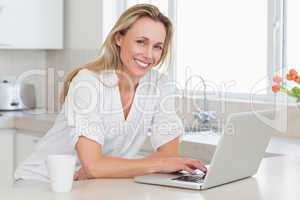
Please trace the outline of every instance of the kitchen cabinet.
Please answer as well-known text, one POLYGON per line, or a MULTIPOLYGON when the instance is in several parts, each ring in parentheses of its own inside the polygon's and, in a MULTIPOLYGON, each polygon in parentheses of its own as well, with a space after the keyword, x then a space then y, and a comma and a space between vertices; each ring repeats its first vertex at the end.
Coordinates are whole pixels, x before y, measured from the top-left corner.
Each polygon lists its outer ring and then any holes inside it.
POLYGON ((17 166, 30 155, 39 141, 41 137, 35 136, 40 134, 30 131, 20 130, 5 128, 0 128, 0 145, 1 149, 0 154, 0 187, 5 186, 11 186, 14 182, 14 173, 17 166))
POLYGON ((19 130, 18 129, 15 133, 15 168, 31 154, 39 141, 41 137, 35 136, 38 135, 31 131, 19 130))
POLYGON ((7 129, 3 128, 5 129, 0 129, 0 145, 1 149, 0 154, 0 187, 5 186, 10 186, 12 185, 14 181, 13 177, 14 169, 14 145, 15 129, 7 129))
POLYGON ((0 0, 0 49, 63 49, 63 0, 0 0))

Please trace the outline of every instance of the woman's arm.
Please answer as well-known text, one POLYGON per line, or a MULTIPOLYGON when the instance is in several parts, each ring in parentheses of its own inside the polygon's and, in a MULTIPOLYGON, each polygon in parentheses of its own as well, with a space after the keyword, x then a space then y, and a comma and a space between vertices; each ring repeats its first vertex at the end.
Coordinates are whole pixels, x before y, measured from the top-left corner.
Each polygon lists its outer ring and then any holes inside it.
POLYGON ((157 157, 179 157, 179 137, 176 137, 176 138, 165 144, 159 147, 157 151, 151 154, 148 158, 157 157))
POLYGON ((115 157, 110 157, 103 155, 101 149, 101 145, 85 137, 81 136, 78 140, 76 147, 77 152, 81 165, 82 169, 85 173, 88 178, 93 178, 116 177, 132 177, 138 175, 151 173, 151 172, 155 171, 155 163, 151 162, 147 159, 126 159, 115 157))
POLYGON ((75 174, 74 180, 78 179, 107 178, 107 177, 116 178, 134 177, 135 176, 158 172, 168 173, 183 170, 191 172, 195 169, 206 170, 205 166, 197 160, 189 159, 173 158, 157 156, 154 156, 141 159, 126 159, 114 157, 110 157, 106 156, 101 153, 101 146, 95 142, 81 135, 78 140, 76 147, 77 153, 82 167, 77 174, 75 174))

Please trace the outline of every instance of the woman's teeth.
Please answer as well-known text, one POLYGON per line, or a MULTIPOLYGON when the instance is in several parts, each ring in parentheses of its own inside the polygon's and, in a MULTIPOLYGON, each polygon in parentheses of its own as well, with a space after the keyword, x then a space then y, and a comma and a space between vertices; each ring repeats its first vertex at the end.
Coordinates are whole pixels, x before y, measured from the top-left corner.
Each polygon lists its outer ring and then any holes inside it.
POLYGON ((151 63, 144 63, 138 60, 135 60, 135 61, 139 66, 143 68, 147 68, 150 64, 151 63))

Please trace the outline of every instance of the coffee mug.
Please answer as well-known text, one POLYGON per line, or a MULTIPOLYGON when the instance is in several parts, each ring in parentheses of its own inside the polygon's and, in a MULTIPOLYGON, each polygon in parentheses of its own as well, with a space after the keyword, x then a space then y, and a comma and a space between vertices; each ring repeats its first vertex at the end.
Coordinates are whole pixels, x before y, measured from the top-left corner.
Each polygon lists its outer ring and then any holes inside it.
POLYGON ((53 192, 70 192, 72 188, 74 172, 75 172, 75 156, 71 155, 49 155, 47 159, 47 164, 50 182, 51 187, 53 192))

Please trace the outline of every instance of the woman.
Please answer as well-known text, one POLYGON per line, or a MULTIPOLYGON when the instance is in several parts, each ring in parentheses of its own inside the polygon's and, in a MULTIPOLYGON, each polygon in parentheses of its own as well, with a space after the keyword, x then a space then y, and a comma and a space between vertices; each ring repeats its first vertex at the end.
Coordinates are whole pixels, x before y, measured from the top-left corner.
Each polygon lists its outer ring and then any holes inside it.
POLYGON ((130 177, 157 172, 168 173, 183 170, 191 172, 196 169, 206 171, 205 166, 198 160, 179 158, 178 152, 180 135, 183 131, 183 127, 175 112, 172 86, 166 77, 152 68, 165 62, 171 48, 172 32, 172 26, 170 20, 159 11, 155 6, 146 4, 139 4, 128 9, 121 15, 104 42, 102 54, 99 60, 76 69, 68 75, 64 85, 62 96, 63 107, 53 126, 40 142, 31 156, 22 163, 15 172, 15 179, 31 179, 48 181, 48 175, 45 164, 47 156, 53 154, 76 154, 78 169, 74 176, 75 180, 109 177, 130 177), (148 157, 142 158, 135 157, 150 132, 152 145, 156 151, 148 157))

